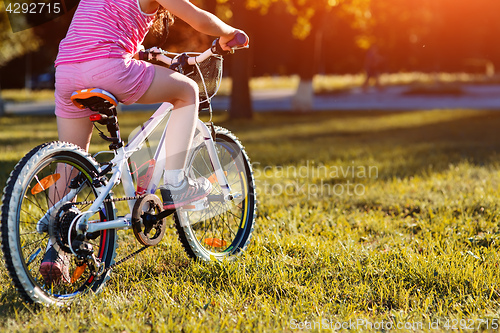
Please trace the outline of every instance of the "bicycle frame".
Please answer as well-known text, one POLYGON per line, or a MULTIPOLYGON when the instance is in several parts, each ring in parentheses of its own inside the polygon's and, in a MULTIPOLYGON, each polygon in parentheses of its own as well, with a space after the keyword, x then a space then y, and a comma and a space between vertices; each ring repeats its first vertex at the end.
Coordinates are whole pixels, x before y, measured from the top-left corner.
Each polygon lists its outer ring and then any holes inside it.
MULTIPOLYGON (((116 156, 109 162, 112 166, 110 178, 105 186, 96 188, 97 197, 88 210, 82 213, 72 222, 68 232, 69 240, 74 226, 78 233, 90 233, 110 229, 129 229, 132 225, 131 217, 136 200, 132 199, 137 195, 128 162, 133 153, 139 150, 145 141, 173 108, 172 104, 165 101, 155 112, 126 146, 122 146, 113 151, 116 156), (89 221, 90 217, 99 211, 106 198, 114 186, 118 185, 121 181, 123 185, 125 196, 131 198, 128 202, 130 214, 110 221, 100 222, 89 221)), ((230 186, 218 158, 211 132, 199 118, 196 127, 203 138, 203 143, 206 147, 211 165, 215 173, 217 181, 221 188, 224 202, 234 199, 230 186)), ((165 142, 165 134, 169 124, 167 122, 154 156, 154 171, 146 190, 147 194, 154 194, 157 188, 165 166, 166 155, 164 146, 165 142)), ((174 58, 167 57, 167 53, 155 47, 138 56, 143 60, 150 60, 154 59, 169 65, 181 54, 173 54, 174 58)), ((54 205, 44 216, 41 220, 49 220, 52 216, 64 203, 73 200, 78 190, 71 190, 62 200, 54 205)), ((202 61, 215 54, 211 48, 204 52, 187 59, 188 64, 193 65, 202 61)), ((234 44, 233 49, 241 48, 234 44)), ((217 39, 213 45, 219 44, 217 39)), ((210 105, 210 96, 207 101, 210 105)), ((70 246, 72 253, 76 254, 70 246)), ((102 167, 99 173, 103 172, 102 167)))
MULTIPOLYGON (((126 197, 135 197, 136 193, 128 161, 132 154, 139 150, 149 136, 173 109, 171 103, 163 103, 154 113, 127 145, 120 148, 114 151, 115 156, 110 162, 112 166, 111 173, 112 174, 106 186, 100 187, 96 189, 98 194, 96 199, 89 209, 81 214, 72 224, 76 223, 76 230, 90 232, 88 233, 109 229, 127 229, 132 226, 130 214, 110 221, 96 223, 87 219, 99 211, 105 199, 114 186, 118 185, 122 181, 126 197)), ((208 154, 218 182, 221 187, 225 201, 232 199, 231 189, 217 155, 211 132, 204 122, 198 119, 196 127, 203 138, 203 142, 206 146, 208 154)), ((167 122, 154 156, 156 162, 152 178, 147 188, 147 193, 153 194, 156 190, 162 175, 165 164, 165 134, 170 122, 167 122)), ((131 214, 136 201, 135 200, 128 200, 129 209, 131 214)), ((67 195, 64 199, 68 199, 67 195)))

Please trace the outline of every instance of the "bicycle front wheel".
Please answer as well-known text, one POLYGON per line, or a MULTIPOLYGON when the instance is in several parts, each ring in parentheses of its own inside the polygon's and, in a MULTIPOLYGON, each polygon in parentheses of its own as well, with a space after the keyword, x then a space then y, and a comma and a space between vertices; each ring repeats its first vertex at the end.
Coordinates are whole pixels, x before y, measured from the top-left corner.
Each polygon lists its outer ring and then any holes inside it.
MULTIPOLYGON (((2 248, 7 268, 17 290, 26 301, 50 305, 63 305, 90 291, 98 292, 109 277, 103 275, 97 277, 73 255, 68 247, 68 233, 71 229, 72 215, 85 210, 91 201, 95 199, 97 194, 93 179, 97 174, 99 166, 93 158, 75 145, 61 142, 51 142, 36 147, 19 162, 11 173, 4 191, 1 222, 2 248), (51 276, 47 271, 43 274, 42 263, 49 250, 57 254, 56 259, 64 264, 64 275, 61 279, 48 281, 51 276), (62 198, 68 193, 71 181, 76 195, 64 202, 62 198), (65 219, 60 216, 70 216, 65 219)), ((116 238, 116 230, 106 230, 92 236, 90 240, 86 240, 87 246, 105 267, 109 267, 113 262, 115 256, 116 238)), ((114 208, 112 203, 105 203, 100 211, 89 219, 96 222, 114 219, 114 208)))
POLYGON ((214 259, 220 260, 233 258, 240 254, 248 245, 254 228, 256 204, 253 173, 249 159, 242 145, 234 135, 224 128, 215 127, 216 137, 214 141, 218 157, 231 189, 233 200, 224 201, 222 189, 218 182, 205 145, 201 145, 194 151, 189 160, 188 172, 192 178, 204 177, 209 179, 212 184, 212 190, 207 199, 207 205, 204 209, 194 208, 188 205, 177 210, 174 217, 180 240, 187 254, 192 258, 208 261, 214 259))

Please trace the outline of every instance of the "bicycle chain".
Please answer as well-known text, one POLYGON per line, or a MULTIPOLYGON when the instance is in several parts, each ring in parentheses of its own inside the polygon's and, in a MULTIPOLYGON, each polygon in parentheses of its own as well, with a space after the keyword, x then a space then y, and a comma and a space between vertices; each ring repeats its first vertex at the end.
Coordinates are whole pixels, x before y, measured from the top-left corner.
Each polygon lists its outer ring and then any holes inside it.
POLYGON ((132 259, 133 257, 147 249, 150 246, 143 246, 143 247, 137 250, 123 258, 104 269, 102 273, 98 275, 106 274, 109 271, 120 265, 126 261, 132 259))
MULTIPOLYGON (((125 201, 141 199, 147 195, 145 194, 141 195, 132 197, 126 197, 109 199, 105 199, 104 198, 103 203, 107 203, 125 201)), ((90 201, 83 201, 74 203, 74 205, 90 205, 94 203, 96 201, 94 200, 90 201)))

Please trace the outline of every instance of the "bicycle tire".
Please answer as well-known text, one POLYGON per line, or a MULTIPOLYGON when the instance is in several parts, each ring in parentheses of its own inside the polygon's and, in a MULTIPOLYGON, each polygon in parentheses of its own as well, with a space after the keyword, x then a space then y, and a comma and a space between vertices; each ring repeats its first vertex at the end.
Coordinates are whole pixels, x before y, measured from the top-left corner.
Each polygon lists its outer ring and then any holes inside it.
MULTIPOLYGON (((75 145, 57 141, 39 145, 22 158, 11 173, 4 189, 1 220, 2 249, 8 272, 16 288, 24 300, 30 303, 61 306, 66 305, 91 291, 95 293, 101 290, 109 278, 109 274, 103 274, 96 278, 87 267, 80 277, 72 275, 76 280, 69 283, 46 283, 40 272, 40 266, 50 238, 55 245, 54 236, 47 232, 38 232, 36 226, 52 204, 48 201, 57 201, 56 196, 67 188, 67 183, 76 175, 83 181, 75 200, 85 201, 94 199, 97 193, 92 181, 99 171, 99 164, 87 153, 75 145), (59 170, 71 170, 66 178, 59 170), (55 169, 64 164, 68 165, 67 169, 55 169), (38 184, 45 184, 37 188, 38 184)), ((89 241, 97 258, 107 267, 113 264, 116 251, 116 230, 105 230, 96 235, 94 241, 89 241)), ((114 203, 105 203, 99 213, 95 214, 91 219, 101 221, 115 219, 114 203)), ((76 266, 73 255, 69 255, 69 274, 74 273, 76 266)))
POLYGON ((241 191, 241 198, 232 200, 227 203, 222 203, 218 200, 211 201, 211 197, 222 197, 222 192, 220 187, 214 179, 214 173, 212 165, 209 161, 205 145, 200 145, 190 156, 187 170, 191 177, 196 178, 201 176, 212 179, 212 190, 208 197, 208 207, 202 211, 190 212, 182 208, 178 209, 174 215, 174 219, 179 238, 187 255, 192 258, 205 261, 216 260, 232 260, 242 253, 248 246, 253 232, 256 214, 256 197, 252 167, 244 148, 236 136, 226 129, 219 127, 215 127, 215 144, 217 153, 222 166, 233 192, 241 191))

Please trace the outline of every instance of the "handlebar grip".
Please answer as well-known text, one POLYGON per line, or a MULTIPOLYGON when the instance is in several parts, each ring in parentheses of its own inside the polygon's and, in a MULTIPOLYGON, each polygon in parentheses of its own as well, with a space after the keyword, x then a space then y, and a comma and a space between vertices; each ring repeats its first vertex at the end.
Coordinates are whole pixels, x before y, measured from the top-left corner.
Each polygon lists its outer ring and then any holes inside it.
POLYGON ((235 47, 240 47, 245 46, 248 44, 248 40, 247 36, 243 33, 237 33, 232 40, 227 43, 228 46, 232 48, 235 47))
POLYGON ((233 38, 233 39, 226 44, 234 50, 230 51, 223 50, 219 42, 220 38, 215 39, 212 44, 211 51, 215 54, 223 55, 231 53, 233 53, 235 48, 242 47, 247 47, 249 39, 248 38, 244 33, 237 33, 233 38))

